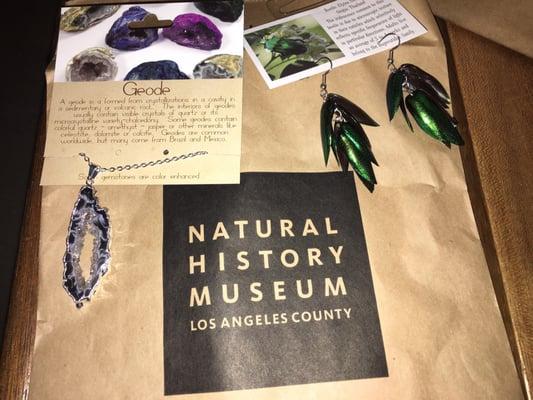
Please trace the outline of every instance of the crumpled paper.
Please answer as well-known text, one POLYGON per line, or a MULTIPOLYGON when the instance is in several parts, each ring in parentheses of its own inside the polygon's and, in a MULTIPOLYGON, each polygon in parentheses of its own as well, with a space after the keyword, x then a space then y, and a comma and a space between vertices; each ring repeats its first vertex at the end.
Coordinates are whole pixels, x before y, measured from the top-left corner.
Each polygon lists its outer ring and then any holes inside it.
POLYGON ((461 27, 530 57, 533 57, 533 26, 530 22, 533 18, 533 5, 530 0, 509 0, 505 1, 493 0, 482 0, 473 2, 460 0, 428 0, 434 14, 461 27))
MULTIPOLYGON (((499 312, 469 201, 458 149, 449 150, 417 129, 411 134, 400 116, 389 123, 385 103, 385 90, 387 78, 386 52, 336 69, 328 75, 328 89, 356 102, 382 125, 366 129, 380 166, 374 169, 379 183, 372 195, 358 182, 357 187, 389 371, 389 378, 358 380, 183 396, 188 399, 421 399, 523 399, 522 393, 502 320, 499 312)), ((101 204, 109 208, 112 227, 112 265, 92 302, 78 311, 61 286, 62 264, 68 220, 78 191, 78 187, 44 187, 40 255, 38 320, 29 399, 52 400, 66 398, 89 399, 132 399, 155 400, 181 398, 163 395, 162 187, 132 187, 101 187, 98 193, 101 204)), ((338 169, 334 164, 324 168, 319 134, 320 76, 315 76, 274 90, 268 90, 251 61, 245 57, 244 116, 241 171, 319 172, 338 169)), ((421 66, 447 85, 447 69, 443 44, 426 0, 406 0, 401 3, 424 24, 428 33, 402 46, 395 53, 396 63, 409 62, 421 66)), ((263 17, 264 2, 247 3, 247 26, 263 17)), ((199 374, 198 379, 210 379, 199 374)))

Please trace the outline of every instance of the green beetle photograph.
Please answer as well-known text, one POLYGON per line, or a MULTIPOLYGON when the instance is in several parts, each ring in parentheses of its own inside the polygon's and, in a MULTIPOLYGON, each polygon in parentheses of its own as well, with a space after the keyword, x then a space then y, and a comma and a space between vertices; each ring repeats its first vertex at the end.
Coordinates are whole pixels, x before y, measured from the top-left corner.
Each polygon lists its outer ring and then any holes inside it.
POLYGON ((345 56, 332 39, 312 16, 305 16, 270 27, 246 34, 245 38, 272 81, 315 67, 319 64, 318 60, 326 55, 331 61, 345 56))

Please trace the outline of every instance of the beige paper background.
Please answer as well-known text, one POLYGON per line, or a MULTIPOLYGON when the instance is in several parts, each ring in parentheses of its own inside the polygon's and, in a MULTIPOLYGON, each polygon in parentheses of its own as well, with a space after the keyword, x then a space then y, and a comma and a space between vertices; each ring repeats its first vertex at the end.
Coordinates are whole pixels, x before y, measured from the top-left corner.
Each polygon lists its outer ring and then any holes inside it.
MULTIPOLYGON (((334 70, 328 77, 329 89, 355 101, 383 126, 366 129, 381 167, 375 169, 379 184, 372 195, 358 183, 357 188, 370 259, 390 376, 385 378, 303 385, 242 391, 163 397, 162 292, 162 187, 102 187, 98 193, 101 203, 109 208, 112 226, 112 266, 91 303, 78 311, 61 286, 62 258, 68 219, 78 191, 77 187, 44 187, 40 259, 38 321, 30 394, 32 400, 52 400, 65 398, 90 399, 281 399, 523 399, 520 386, 473 218, 458 150, 449 150, 417 130, 413 135, 400 117, 388 124, 384 96, 387 75, 386 52, 334 70)), ((241 167, 242 171, 313 171, 336 170, 335 165, 323 169, 319 129, 319 75, 269 92, 250 60, 245 57, 244 118, 241 167)), ((397 63, 410 62, 421 66, 446 83, 446 63, 443 46, 426 0, 406 0, 401 3, 425 25, 429 33, 402 46, 396 53, 397 63)), ((248 4, 249 18, 257 17, 264 4, 248 4)), ((198 379, 210 379, 200 374, 198 379)))

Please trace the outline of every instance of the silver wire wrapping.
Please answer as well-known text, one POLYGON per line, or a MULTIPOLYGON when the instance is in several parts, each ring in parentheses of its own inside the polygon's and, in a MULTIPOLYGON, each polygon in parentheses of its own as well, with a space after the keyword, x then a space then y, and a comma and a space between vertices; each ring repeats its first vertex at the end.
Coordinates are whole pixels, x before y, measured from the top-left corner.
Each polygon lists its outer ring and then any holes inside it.
POLYGON ((89 301, 102 277, 107 273, 111 258, 110 249, 110 223, 107 210, 99 206, 95 191, 92 184, 99 170, 94 164, 90 164, 86 184, 81 188, 72 213, 67 233, 66 250, 63 260, 64 265, 63 286, 78 308, 82 307, 84 301, 89 301), (93 246, 91 256, 89 277, 85 279, 80 263, 80 259, 87 233, 93 236, 93 246))
POLYGON ((111 259, 110 246, 111 227, 107 209, 100 206, 93 186, 96 176, 101 172, 111 172, 143 168, 154 166, 208 154, 208 151, 199 151, 192 153, 184 154, 153 161, 115 166, 106 168, 92 162, 84 152, 79 154, 88 164, 89 169, 85 185, 81 187, 80 191, 72 212, 67 233, 66 244, 66 249, 63 259, 63 286, 78 308, 82 307, 85 301, 90 301, 100 280, 108 271, 111 259), (82 252, 87 234, 93 235, 89 277, 85 279, 80 262, 82 252))

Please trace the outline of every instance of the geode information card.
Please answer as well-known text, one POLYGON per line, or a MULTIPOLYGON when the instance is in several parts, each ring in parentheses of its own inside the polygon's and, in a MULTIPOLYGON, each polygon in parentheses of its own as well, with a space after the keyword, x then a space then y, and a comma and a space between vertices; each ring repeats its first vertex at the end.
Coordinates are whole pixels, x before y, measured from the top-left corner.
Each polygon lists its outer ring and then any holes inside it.
POLYGON ((235 183, 239 182, 242 117, 242 82, 243 6, 234 1, 221 8, 214 3, 190 2, 67 7, 62 10, 46 142, 44 167, 41 183, 45 185, 82 184, 85 180, 88 169, 77 153, 88 153, 92 161, 105 167, 147 162, 202 151, 208 154, 154 167, 103 173, 97 177, 97 184, 166 184, 235 183))
POLYGON ((164 186, 163 284, 164 306, 164 366, 165 395, 235 390, 388 376, 387 366, 364 233, 352 173, 244 173, 240 185, 164 186))

